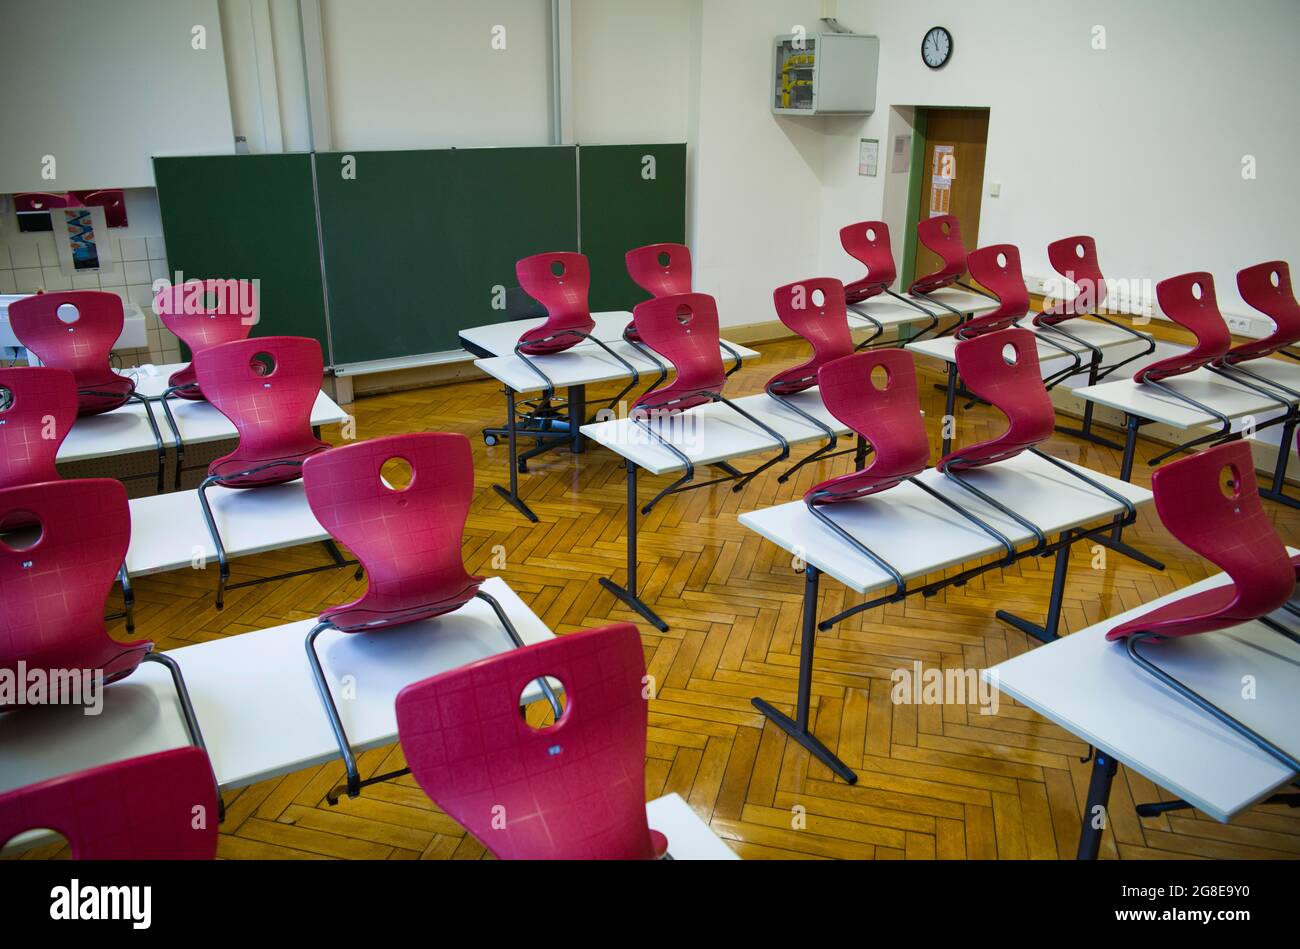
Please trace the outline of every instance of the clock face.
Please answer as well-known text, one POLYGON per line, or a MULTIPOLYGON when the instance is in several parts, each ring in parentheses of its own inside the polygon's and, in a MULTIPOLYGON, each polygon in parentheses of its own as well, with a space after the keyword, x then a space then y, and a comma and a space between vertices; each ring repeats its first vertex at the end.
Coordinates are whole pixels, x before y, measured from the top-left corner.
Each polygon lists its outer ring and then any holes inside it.
POLYGON ((927 32, 923 39, 921 50, 923 62, 932 69, 937 69, 945 65, 951 55, 953 48, 953 43, 951 35, 945 27, 934 27, 927 32))

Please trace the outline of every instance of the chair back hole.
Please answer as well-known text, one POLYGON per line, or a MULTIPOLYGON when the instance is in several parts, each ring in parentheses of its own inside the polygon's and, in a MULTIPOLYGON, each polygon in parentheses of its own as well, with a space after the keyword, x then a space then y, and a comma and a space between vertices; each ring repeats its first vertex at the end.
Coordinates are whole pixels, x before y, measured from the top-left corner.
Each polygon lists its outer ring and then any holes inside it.
POLYGON ((251 357, 249 365, 250 369, 253 374, 260 377, 266 377, 271 375, 275 372, 276 364, 274 357, 270 353, 264 352, 260 352, 251 357))
POLYGON ((824 306, 826 301, 826 294, 819 288, 813 290, 811 294, 811 301, 815 307, 820 308, 824 306))
POLYGON ((1019 354, 1017 346, 1013 343, 1009 343, 1002 349, 1002 356, 1005 363, 1010 366, 1015 366, 1019 360, 1019 354))
POLYGON ((28 829, 20 830, 7 840, 0 840, 0 854, 4 854, 4 858, 16 858, 20 854, 26 854, 36 858, 63 860, 71 859, 70 843, 63 834, 51 828, 41 827, 33 827, 28 829))
POLYGON ((874 228, 866 228, 866 236, 868 241, 874 243, 876 240, 876 232, 874 228))
POLYGON ((414 477, 414 468, 408 460, 399 456, 395 456, 388 459, 380 466, 380 482, 389 490, 399 492, 407 490, 412 484, 414 477))
POLYGON ((950 233, 951 228, 949 222, 943 221, 940 226, 942 233, 946 235, 950 233))
POLYGON ((679 306, 675 314, 678 323, 684 326, 690 324, 694 318, 694 313, 688 305, 683 304, 679 306))
POLYGON ((69 303, 64 303, 57 308, 56 313, 59 320, 65 324, 70 325, 74 324, 80 320, 80 313, 75 304, 69 303))
MULTIPOLYGON (((547 683, 559 706, 561 719, 568 710, 568 690, 554 674, 548 674, 543 678, 531 680, 522 687, 518 699, 520 713, 529 727, 535 731, 541 731, 555 726, 558 721, 550 700, 542 689, 543 682, 547 683)), ((560 756, 565 752, 563 741, 558 741, 546 750, 549 756, 560 756)))
POLYGON ((1191 292, 1193 297, 1198 300, 1202 299, 1203 291, 1201 283, 1199 281, 1193 283, 1191 292))
POLYGON ((566 270, 564 263, 560 260, 555 260, 550 264, 550 269, 553 275, 558 278, 563 278, 566 270))
POLYGON ((1224 497, 1229 500, 1234 501, 1239 499, 1241 490, 1239 473, 1234 465, 1226 465, 1219 471, 1219 488, 1224 497))
POLYGON ((996 256, 996 261, 999 268, 1006 269, 1008 261, 1006 254, 1001 252, 996 256))
POLYGON ((0 413, 6 412, 14 405, 14 397, 12 391, 6 387, 0 385, 0 413))
POLYGON ((671 265, 671 257, 667 251, 661 251, 657 257, 657 261, 660 267, 667 268, 671 265))
POLYGON ((1281 284, 1281 279, 1280 274, 1277 270, 1273 270, 1270 274, 1269 278, 1271 285, 1275 288, 1279 288, 1281 284))
POLYGON ((870 379, 873 387, 879 391, 886 391, 892 382, 892 377, 887 367, 882 364, 877 364, 870 370, 870 379))
POLYGON ((32 549, 39 543, 43 535, 43 526, 38 516, 30 511, 20 510, 13 510, 0 517, 0 546, 12 552, 21 552, 32 549))

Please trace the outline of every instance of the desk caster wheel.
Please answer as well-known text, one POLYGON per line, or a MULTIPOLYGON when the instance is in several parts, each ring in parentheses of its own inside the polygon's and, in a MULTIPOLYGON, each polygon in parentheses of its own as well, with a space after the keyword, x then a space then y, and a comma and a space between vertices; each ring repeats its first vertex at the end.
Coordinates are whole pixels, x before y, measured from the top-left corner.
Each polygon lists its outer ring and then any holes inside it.
POLYGON ((490 447, 495 446, 498 442, 498 438, 494 435, 488 434, 484 434, 483 439, 486 446, 490 447))

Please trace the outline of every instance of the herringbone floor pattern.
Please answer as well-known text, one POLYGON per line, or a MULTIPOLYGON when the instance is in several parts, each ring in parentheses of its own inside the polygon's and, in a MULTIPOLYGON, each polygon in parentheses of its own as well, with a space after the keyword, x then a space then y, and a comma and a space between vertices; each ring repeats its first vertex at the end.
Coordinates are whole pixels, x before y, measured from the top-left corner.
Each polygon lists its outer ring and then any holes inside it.
MULTIPOLYGON (((1047 607, 1052 561, 1024 562, 932 597, 872 610, 819 637, 814 685, 815 733, 861 774, 857 786, 847 786, 753 710, 749 699, 758 694, 788 709, 795 697, 802 581, 785 554, 738 525, 737 513, 801 497, 808 486, 851 464, 843 458, 807 468, 783 486, 773 470, 736 495, 726 485, 685 493, 662 504, 643 521, 639 554, 646 598, 672 626, 664 635, 641 623, 647 667, 659 685, 649 713, 645 795, 678 792, 744 858, 1073 858, 1089 771, 1084 743, 1005 698, 997 716, 979 715, 976 706, 892 705, 890 673, 918 660, 928 667, 982 668, 1036 646, 993 618, 997 607, 1040 618, 1047 607)), ((502 415, 503 400, 495 383, 473 382, 364 399, 355 404, 358 438, 421 430, 464 431, 475 444, 477 494, 463 549, 471 572, 502 575, 557 634, 635 618, 596 583, 603 574, 624 580, 624 476, 616 456, 594 447, 578 459, 560 451, 535 460, 520 489, 542 522, 530 525, 489 488, 506 477, 505 446, 486 448, 477 432, 502 415), (496 545, 504 549, 505 568, 492 565, 496 545)), ((231 792, 219 852, 225 858, 481 858, 485 848, 429 803, 410 777, 372 788, 331 808, 323 796, 343 775, 334 764, 231 792)), ((212 576, 184 571, 137 581, 139 632, 165 649, 307 618, 360 592, 349 571, 333 571, 234 591, 222 612, 212 608, 212 576)), ((1300 855, 1300 810, 1260 805, 1226 826, 1191 810, 1139 820, 1132 805, 1166 796, 1149 782, 1121 767, 1112 798, 1103 858, 1202 857, 1286 858, 1300 855)), ((1062 623, 1070 632, 1203 578, 1208 567, 1171 539, 1148 509, 1126 538, 1169 564, 1160 574, 1110 552, 1103 569, 1094 569, 1082 544, 1072 563, 1062 623)), ((801 343, 762 345, 764 358, 731 379, 729 392, 755 393, 770 374, 803 358, 801 343)), ((236 580, 319 564, 323 551, 314 546, 236 561, 236 580)), ((1047 446, 1052 454, 1117 474, 1119 453, 1060 435, 1047 446)), ((986 407, 960 413, 957 443, 994 434, 1001 416, 986 407)), ((397 767, 402 753, 397 745, 362 756, 363 774, 397 767)), ((925 383, 922 395, 936 451, 943 396, 925 383)), ((1300 514, 1267 504, 1284 539, 1300 540, 1300 514)), ((823 585, 822 616, 852 601, 829 579, 823 585)), ((667 481, 643 476, 643 499, 667 481)), ((1139 461, 1134 480, 1149 485, 1149 470, 1139 461)))

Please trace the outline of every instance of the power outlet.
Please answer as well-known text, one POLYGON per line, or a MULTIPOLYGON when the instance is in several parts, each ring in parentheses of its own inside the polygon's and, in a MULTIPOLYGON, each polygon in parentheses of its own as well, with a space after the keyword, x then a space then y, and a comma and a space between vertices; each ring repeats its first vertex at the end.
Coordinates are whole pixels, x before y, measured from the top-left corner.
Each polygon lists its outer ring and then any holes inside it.
POLYGON ((1255 335, 1254 328, 1254 322, 1251 318, 1237 315, 1225 314, 1225 320, 1230 331, 1235 334, 1251 336, 1255 335))

